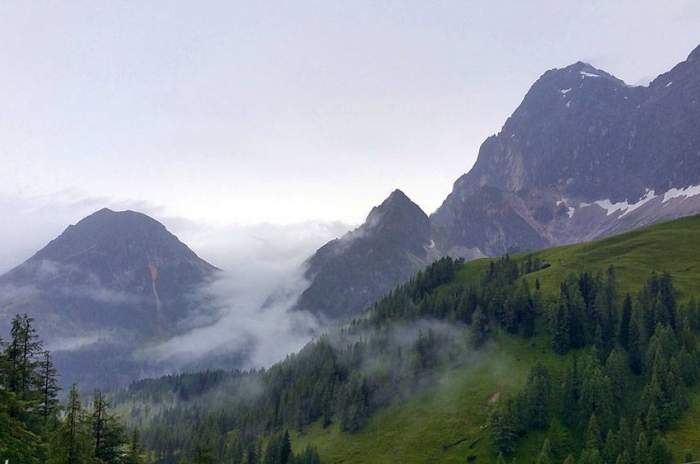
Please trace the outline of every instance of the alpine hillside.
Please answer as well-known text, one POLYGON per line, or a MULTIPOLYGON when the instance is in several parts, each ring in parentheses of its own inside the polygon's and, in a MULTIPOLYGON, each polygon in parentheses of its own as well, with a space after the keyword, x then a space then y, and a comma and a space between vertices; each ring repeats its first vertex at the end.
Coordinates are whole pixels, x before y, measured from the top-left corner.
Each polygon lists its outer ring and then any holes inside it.
POLYGON ((160 464, 176 463, 205 447, 220 462, 246 463, 288 429, 294 449, 315 448, 323 463, 455 463, 532 462, 651 463, 692 462, 700 453, 700 435, 696 426, 700 413, 700 354, 696 346, 700 331, 700 250, 687 244, 700 241, 700 215, 643 228, 605 239, 510 256, 469 261, 441 258, 393 290, 361 316, 317 339, 268 369, 247 371, 211 371, 143 380, 113 395, 119 412, 142 431, 144 442, 160 464))

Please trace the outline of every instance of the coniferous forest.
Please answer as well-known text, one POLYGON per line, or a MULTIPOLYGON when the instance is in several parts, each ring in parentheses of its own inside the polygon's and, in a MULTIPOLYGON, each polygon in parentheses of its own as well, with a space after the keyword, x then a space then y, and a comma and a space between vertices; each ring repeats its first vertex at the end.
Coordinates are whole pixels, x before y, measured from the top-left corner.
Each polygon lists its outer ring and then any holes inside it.
POLYGON ((688 406, 688 390, 698 381, 700 361, 696 345, 700 328, 700 307, 694 298, 679 304, 671 275, 651 273, 637 293, 622 292, 614 266, 603 272, 569 274, 555 292, 545 292, 536 273, 550 265, 535 255, 513 259, 507 256, 491 261, 472 279, 458 278, 466 263, 443 257, 354 320, 306 345, 302 350, 270 368, 250 371, 211 371, 142 380, 121 391, 81 396, 74 385, 60 404, 59 375, 33 327, 33 320, 25 315, 15 316, 0 358, 0 455, 16 463, 163 463, 302 464, 322 462, 312 446, 293 451, 290 433, 300 434, 313 424, 334 425, 349 436, 362 430, 375 412, 430 388, 442 368, 473 363, 483 349, 503 336, 545 341, 559 362, 534 364, 521 390, 490 405, 488 434, 500 462, 509 462, 519 443, 533 433, 544 436, 536 462, 657 464, 673 462, 663 434, 688 406))
POLYGON ((466 282, 455 279, 464 261, 443 258, 385 297, 361 317, 308 344, 304 349, 267 370, 186 374, 137 382, 114 397, 130 424, 141 429, 150 460, 160 463, 201 462, 254 463, 319 462, 313 447, 294 455, 290 451, 289 432, 300 433, 313 424, 336 425, 349 436, 362 429, 374 412, 428 388, 443 366, 468 364, 494 339, 505 336, 545 341, 559 361, 552 365, 536 363, 520 391, 491 405, 488 434, 501 462, 510 462, 518 443, 533 433, 545 435, 536 462, 623 463, 647 464, 671 462, 671 452, 662 434, 688 407, 688 389, 697 383, 699 360, 696 344, 700 325, 700 309, 693 299, 679 305, 671 275, 651 273, 642 288, 634 294, 622 292, 613 266, 604 272, 569 274, 555 294, 545 294, 538 279, 528 279, 529 275, 550 265, 532 256, 515 260, 507 256, 490 262, 478 278, 466 282))

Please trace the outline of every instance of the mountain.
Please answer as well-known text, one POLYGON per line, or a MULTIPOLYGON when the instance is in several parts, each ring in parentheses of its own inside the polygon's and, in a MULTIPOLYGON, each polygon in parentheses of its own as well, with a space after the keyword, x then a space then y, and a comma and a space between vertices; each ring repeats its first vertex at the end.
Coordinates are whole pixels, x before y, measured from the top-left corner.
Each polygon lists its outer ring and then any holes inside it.
POLYGON ((306 278, 312 282, 299 299, 297 307, 325 317, 336 318, 343 317, 348 308, 363 308, 380 298, 387 288, 392 288, 406 280, 435 258, 434 244, 431 240, 431 228, 428 216, 400 190, 394 190, 382 204, 373 208, 364 223, 356 229, 324 245, 307 262, 306 278))
POLYGON ((26 261, 0 277, 0 322, 4 334, 13 314, 26 313, 35 318, 40 336, 57 355, 57 364, 67 379, 90 383, 109 375, 109 366, 121 365, 120 374, 128 381, 142 368, 128 357, 135 349, 155 340, 175 334, 194 308, 202 302, 196 290, 215 276, 218 269, 200 258, 159 222, 143 214, 131 211, 116 212, 108 209, 102 209, 70 226, 59 236, 26 261))
MULTIPOLYGON (((545 72, 532 86, 519 106, 507 120, 499 133, 490 137, 481 145, 475 166, 455 182, 452 191, 430 218, 431 234, 420 239, 435 245, 427 259, 445 255, 470 259, 592 240, 651 224, 700 212, 700 50, 699 46, 681 63, 655 79, 647 86, 630 86, 608 73, 583 62, 545 72)), ((321 269, 311 266, 309 276, 315 294, 324 295, 305 302, 320 312, 336 317, 347 317, 375 301, 397 283, 395 279, 367 279, 365 272, 349 273, 342 267, 321 269), (341 282, 349 288, 361 288, 364 298, 334 297, 336 287, 325 282, 341 282)), ((417 268, 407 263, 402 269, 393 269, 394 275, 406 281, 417 268)), ((398 237, 384 239, 394 244, 393 254, 411 253, 398 237)), ((361 270, 373 269, 372 255, 363 255, 361 270)), ((346 249, 342 251, 344 261, 356 262, 355 250, 346 249)), ((324 253, 324 246, 309 262, 314 264, 324 253)))
POLYGON ((482 145, 474 168, 456 181, 452 192, 431 218, 441 250, 457 255, 463 246, 477 247, 487 255, 503 254, 513 249, 529 249, 581 241, 700 211, 700 135, 700 50, 699 46, 686 60, 644 87, 631 87, 606 72, 580 62, 562 69, 550 70, 537 80, 499 134, 488 138, 482 145), (493 197, 493 188, 502 196, 494 203, 483 203, 484 189, 493 197), (500 240, 484 238, 495 226, 500 240), (528 226, 514 229, 516 218, 528 226))

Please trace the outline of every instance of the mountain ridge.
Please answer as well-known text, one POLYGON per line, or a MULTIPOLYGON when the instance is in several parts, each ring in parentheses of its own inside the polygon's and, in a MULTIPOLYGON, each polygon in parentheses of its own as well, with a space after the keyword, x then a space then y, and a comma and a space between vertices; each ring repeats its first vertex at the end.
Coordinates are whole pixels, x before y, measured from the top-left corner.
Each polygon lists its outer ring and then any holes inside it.
MULTIPOLYGON (((429 216, 431 231, 429 240, 435 247, 428 260, 443 255, 470 259, 592 240, 650 224, 700 212, 700 108, 700 49, 699 45, 680 63, 645 86, 631 86, 609 73, 582 61, 546 71, 534 83, 498 133, 488 137, 481 145, 475 165, 454 182, 452 190, 437 210, 429 216)), ((305 305, 322 309, 335 290, 309 275, 318 299, 305 305)), ((333 308, 333 316, 349 317, 375 300, 345 299, 345 311, 333 308)), ((380 296, 400 282, 375 280, 363 284, 365 292, 380 296)), ((362 274, 364 269, 356 262, 355 274, 362 274)), ((406 266, 404 279, 410 278, 410 266, 406 266)), ((346 285, 353 287, 357 282, 349 278, 346 285)), ((323 276, 323 280, 332 280, 336 277, 323 276)))

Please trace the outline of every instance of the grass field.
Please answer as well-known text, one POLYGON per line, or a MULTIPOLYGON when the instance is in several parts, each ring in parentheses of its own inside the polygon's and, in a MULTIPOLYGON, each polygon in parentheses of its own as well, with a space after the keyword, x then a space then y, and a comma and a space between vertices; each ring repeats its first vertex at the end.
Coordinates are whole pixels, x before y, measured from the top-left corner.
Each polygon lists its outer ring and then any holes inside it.
MULTIPOLYGON (((536 338, 531 341, 500 335, 484 351, 483 356, 475 365, 446 369, 434 387, 406 401, 395 404, 376 413, 362 431, 352 434, 343 433, 334 425, 324 430, 318 423, 302 434, 293 436, 295 449, 310 443, 318 448, 324 463, 436 463, 495 462, 496 458, 485 429, 489 402, 513 393, 523 384, 531 366, 538 360, 552 366, 561 365, 562 359, 551 353, 546 340, 536 338)), ((595 242, 540 251, 535 254, 550 263, 549 267, 527 276, 532 280, 539 277, 544 293, 554 294, 562 280, 570 273, 586 270, 591 272, 604 271, 612 264, 616 268, 621 291, 636 292, 652 271, 671 273, 681 299, 693 294, 700 295, 700 215, 654 226, 595 242)), ((679 462, 687 450, 692 450, 696 458, 700 457, 700 389, 695 390, 688 412, 667 435, 679 462)), ((541 445, 542 436, 531 434, 519 444, 515 459, 520 463, 533 462, 541 445)), ((467 263, 457 278, 465 283, 479 278, 481 272, 488 267, 488 259, 467 263)))

